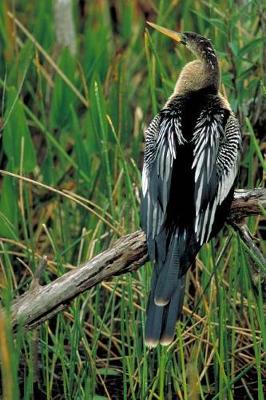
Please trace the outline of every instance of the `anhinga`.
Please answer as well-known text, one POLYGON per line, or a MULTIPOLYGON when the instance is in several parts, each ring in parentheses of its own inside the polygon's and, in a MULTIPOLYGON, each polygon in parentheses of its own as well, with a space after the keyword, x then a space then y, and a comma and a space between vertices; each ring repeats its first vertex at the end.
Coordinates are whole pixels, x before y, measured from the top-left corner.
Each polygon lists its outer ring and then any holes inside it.
POLYGON ((184 66, 176 83, 174 91, 161 111, 155 117, 147 128, 142 179, 142 224, 146 233, 149 256, 154 263, 151 290, 148 301, 145 340, 148 346, 153 347, 160 343, 167 346, 174 338, 176 322, 182 312, 186 272, 204 243, 211 239, 223 226, 231 204, 238 167, 241 138, 239 125, 227 101, 219 92, 219 67, 217 57, 210 41, 201 35, 191 32, 177 33, 149 22, 152 27, 183 44, 198 58, 184 66))

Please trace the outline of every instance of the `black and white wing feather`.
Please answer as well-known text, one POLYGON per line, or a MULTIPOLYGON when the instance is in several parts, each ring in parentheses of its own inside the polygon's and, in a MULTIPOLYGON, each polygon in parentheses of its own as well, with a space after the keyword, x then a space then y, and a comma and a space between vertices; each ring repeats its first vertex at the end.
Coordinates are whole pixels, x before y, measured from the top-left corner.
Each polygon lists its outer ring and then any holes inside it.
POLYGON ((185 278, 180 268, 181 249, 186 248, 182 244, 186 239, 186 232, 181 231, 177 225, 174 230, 170 230, 166 223, 173 182, 174 164, 176 160, 178 148, 182 147, 186 142, 181 132, 181 118, 179 108, 173 109, 165 108, 153 119, 146 132, 144 163, 142 178, 142 224, 147 236, 147 242, 150 259, 155 262, 150 294, 148 303, 145 339, 148 346, 153 346, 160 342, 166 344, 170 342, 174 334, 175 324, 181 312, 183 303, 185 278))
POLYGON ((195 173, 195 190, 194 194, 195 208, 195 223, 194 228, 197 240, 200 245, 208 241, 211 235, 217 210, 224 201, 233 187, 237 175, 241 142, 241 137, 239 125, 237 120, 231 112, 227 117, 228 110, 221 108, 212 113, 206 108, 201 113, 197 121, 193 137, 194 147, 194 160, 192 166, 195 173))
POLYGON ((176 110, 164 109, 153 119, 146 131, 146 139, 145 146, 144 163, 142 175, 142 221, 147 235, 149 252, 152 260, 154 260, 154 238, 159 235, 164 226, 171 187, 173 164, 176 157, 176 146, 182 145, 186 142, 181 131, 181 120, 178 109, 176 110))

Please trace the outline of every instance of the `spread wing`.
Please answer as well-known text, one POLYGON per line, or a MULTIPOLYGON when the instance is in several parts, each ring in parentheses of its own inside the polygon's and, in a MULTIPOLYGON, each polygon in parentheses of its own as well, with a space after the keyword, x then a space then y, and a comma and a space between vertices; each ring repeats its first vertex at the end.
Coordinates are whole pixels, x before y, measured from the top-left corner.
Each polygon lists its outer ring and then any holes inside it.
POLYGON ((229 111, 222 109, 217 109, 215 113, 210 113, 209 109, 204 109, 201 113, 197 121, 192 141, 194 142, 194 159, 192 167, 195 173, 194 177, 195 181, 195 189, 194 193, 195 211, 196 215, 194 228, 197 240, 200 245, 209 240, 212 232, 215 217, 217 209, 221 205, 228 195, 234 184, 238 170, 241 141, 241 135, 239 125, 237 120, 231 112, 228 117, 224 114, 229 111))

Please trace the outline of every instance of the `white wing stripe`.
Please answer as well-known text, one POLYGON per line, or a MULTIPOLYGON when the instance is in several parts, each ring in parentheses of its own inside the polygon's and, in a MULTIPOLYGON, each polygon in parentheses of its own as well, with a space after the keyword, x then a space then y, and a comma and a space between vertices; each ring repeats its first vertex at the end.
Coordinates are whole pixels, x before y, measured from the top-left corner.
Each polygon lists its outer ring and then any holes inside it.
POLYGON ((146 225, 147 238, 154 238, 158 235, 164 224, 166 216, 166 209, 168 204, 171 181, 173 163, 177 156, 177 146, 182 145, 187 142, 182 134, 180 114, 177 107, 177 110, 169 109, 164 109, 154 118, 146 130, 146 134, 144 158, 144 163, 142 175, 142 190, 143 198, 142 202, 146 219, 145 225, 146 225))
POLYGON ((208 240, 211 233, 218 205, 221 205, 229 193, 234 183, 236 177, 238 166, 238 155, 241 139, 238 123, 234 116, 231 114, 228 119, 225 129, 223 129, 224 112, 222 109, 211 117, 211 111, 207 107, 201 113, 196 123, 192 141, 195 145, 193 150, 194 158, 192 166, 194 170, 195 190, 195 201, 196 215, 194 227, 197 239, 202 243, 208 240), (209 191, 214 190, 210 185, 213 185, 213 178, 217 183, 217 187, 214 198, 208 199, 209 191))

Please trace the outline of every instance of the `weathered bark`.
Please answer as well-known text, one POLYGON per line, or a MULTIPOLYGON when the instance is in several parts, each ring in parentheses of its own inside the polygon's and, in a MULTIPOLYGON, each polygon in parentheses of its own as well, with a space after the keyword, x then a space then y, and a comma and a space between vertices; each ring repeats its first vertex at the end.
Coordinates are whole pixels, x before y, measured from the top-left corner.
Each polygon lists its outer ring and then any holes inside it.
POLYGON ((69 303, 73 299, 81 293, 94 286, 98 283, 113 276, 135 270, 144 264, 147 260, 147 253, 145 235, 143 231, 138 231, 123 237, 116 242, 113 247, 103 252, 95 257, 91 260, 65 274, 54 281, 42 287, 35 281, 27 293, 16 299, 12 307, 12 320, 14 327, 19 323, 29 328, 35 327, 65 308, 69 303))
POLYGON ((237 222, 244 218, 248 216, 262 214, 262 208, 266 208, 266 189, 261 188, 257 188, 252 190, 246 190, 240 189, 235 191, 234 201, 231 206, 231 211, 228 217, 229 222, 232 220, 237 222))
MULTIPOLYGON (((136 270, 148 260, 145 235, 143 231, 136 231, 120 239, 109 249, 96 256, 91 260, 65 274, 54 281, 44 286, 40 286, 38 282, 40 276, 35 276, 35 280, 28 292, 14 301, 12 308, 12 320, 14 328, 19 324, 23 325, 28 328, 34 328, 42 322, 50 318, 62 310, 76 297, 81 293, 92 287, 98 283, 113 276, 136 270)), ((234 224, 239 223, 242 219, 248 215, 255 215, 261 213, 261 208, 266 206, 266 189, 255 189, 253 190, 246 190, 236 191, 230 214, 228 218, 228 222, 234 224)), ((41 273, 42 265, 37 275, 41 273)))

